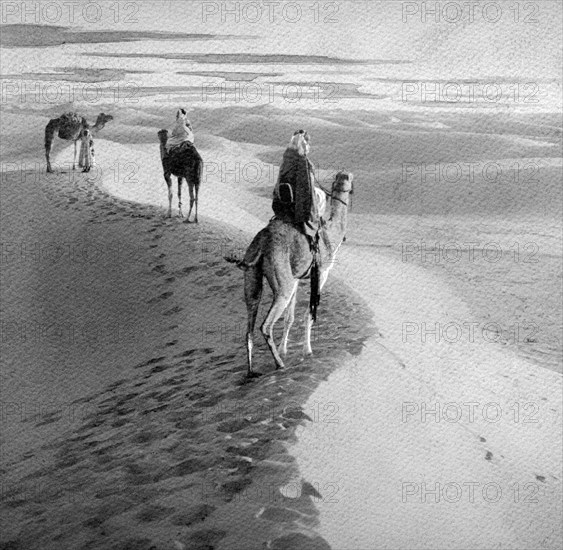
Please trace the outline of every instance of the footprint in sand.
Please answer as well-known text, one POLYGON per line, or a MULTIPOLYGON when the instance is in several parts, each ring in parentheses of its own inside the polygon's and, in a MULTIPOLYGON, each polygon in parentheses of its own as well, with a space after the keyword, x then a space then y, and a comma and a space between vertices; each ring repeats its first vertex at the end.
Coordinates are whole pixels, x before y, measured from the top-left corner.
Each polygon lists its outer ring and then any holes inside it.
POLYGON ((173 292, 171 291, 167 292, 165 292, 160 295, 159 296, 148 301, 147 303, 151 304, 155 303, 159 301, 165 300, 169 298, 173 295, 173 292))
POLYGON ((166 273, 165 266, 164 264, 158 264, 160 265, 157 265, 151 270, 162 274, 165 273, 166 273))
POLYGON ((140 368, 152 365, 160 362, 166 359, 166 356, 163 356, 159 357, 153 358, 143 363, 137 365, 135 368, 140 368))
POLYGON ((227 535, 226 531, 215 529, 203 529, 193 532, 186 541, 187 545, 187 548, 200 549, 216 548, 219 541, 227 535))
POLYGON ((175 509, 170 507, 166 507, 157 505, 148 505, 141 510, 137 515, 137 519, 144 523, 162 519, 169 516, 175 509))
POLYGON ((233 272, 233 270, 229 267, 223 267, 215 272, 215 275, 220 277, 234 273, 233 272))
POLYGON ((190 349, 174 356, 176 358, 184 358, 188 357, 192 355, 199 350, 197 349, 190 349))
POLYGON ((215 511, 216 507, 212 505, 204 504, 200 504, 198 505, 192 506, 186 509, 181 513, 177 514, 171 518, 171 524, 179 526, 184 526, 188 527, 194 524, 202 522, 211 514, 215 511))
POLYGON ((175 306, 175 307, 163 313, 163 316, 168 316, 176 314, 182 311, 184 309, 178 306, 175 306))
POLYGON ((169 277, 165 279, 165 282, 169 283, 173 283, 176 279, 175 277, 169 277))

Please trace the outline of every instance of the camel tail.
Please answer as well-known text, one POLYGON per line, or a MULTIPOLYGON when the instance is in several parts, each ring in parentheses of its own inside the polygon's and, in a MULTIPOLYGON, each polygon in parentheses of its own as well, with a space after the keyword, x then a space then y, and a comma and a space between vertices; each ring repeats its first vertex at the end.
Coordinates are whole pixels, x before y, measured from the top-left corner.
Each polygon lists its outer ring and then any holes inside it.
POLYGON ((224 260, 230 263, 232 263, 236 265, 239 269, 246 270, 249 266, 245 266, 244 260, 241 260, 235 256, 224 256, 224 260))
POLYGON ((313 322, 316 322, 317 318, 317 311, 320 301, 320 272, 317 258, 315 256, 312 264, 310 278, 311 282, 310 289, 310 294, 309 309, 313 322))
POLYGON ((267 236, 268 228, 265 228, 256 235, 248 248, 243 259, 241 260, 234 255, 224 257, 225 260, 230 263, 234 263, 238 267, 243 270, 247 270, 256 266, 262 261, 263 253, 262 254, 263 246, 263 241, 267 236))

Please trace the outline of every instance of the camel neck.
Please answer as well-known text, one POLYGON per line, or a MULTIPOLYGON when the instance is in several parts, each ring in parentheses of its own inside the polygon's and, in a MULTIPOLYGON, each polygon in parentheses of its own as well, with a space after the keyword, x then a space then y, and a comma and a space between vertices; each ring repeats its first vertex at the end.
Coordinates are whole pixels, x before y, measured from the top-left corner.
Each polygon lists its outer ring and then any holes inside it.
POLYGON ((344 237, 347 221, 347 212, 348 210, 347 205, 348 193, 335 193, 331 201, 331 213, 327 229, 331 236, 331 240, 338 241, 344 237))

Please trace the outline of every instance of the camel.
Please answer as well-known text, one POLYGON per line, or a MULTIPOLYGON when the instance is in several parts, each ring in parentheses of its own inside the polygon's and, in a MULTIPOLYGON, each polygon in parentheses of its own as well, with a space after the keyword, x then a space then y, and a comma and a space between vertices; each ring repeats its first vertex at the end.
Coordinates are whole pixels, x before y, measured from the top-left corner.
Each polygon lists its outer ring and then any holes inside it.
POLYGON ((285 311, 284 329, 281 344, 281 355, 286 356, 289 332, 293 323, 297 292, 300 281, 307 278, 311 278, 311 299, 305 315, 305 329, 304 354, 311 355, 311 329, 316 302, 334 264, 337 252, 344 239, 347 223, 348 195, 353 193, 353 177, 352 173, 338 172, 332 185, 330 218, 322 226, 320 232, 318 260, 318 272, 313 264, 314 257, 308 239, 296 226, 276 218, 257 234, 248 248, 243 260, 238 262, 231 258, 224 258, 228 261, 234 262, 245 271, 244 280, 244 288, 248 319, 246 339, 248 368, 247 377, 253 376, 252 364, 253 334, 258 310, 262 295, 264 276, 273 292, 273 302, 261 327, 261 331, 274 358, 276 369, 284 368, 284 363, 273 339, 273 326, 285 311))
POLYGON ((172 217, 172 198, 173 196, 171 175, 178 177, 178 198, 179 216, 183 218, 181 196, 181 188, 183 179, 187 181, 190 197, 190 206, 186 223, 190 223, 190 217, 195 204, 195 216, 194 221, 198 224, 198 197, 202 174, 203 165, 200 157, 193 145, 187 149, 179 147, 177 151, 173 149, 171 152, 167 152, 166 145, 169 135, 168 130, 163 129, 158 132, 158 137, 160 141, 160 154, 164 172, 164 176, 168 189, 168 196, 169 202, 168 217, 172 217))
MULTIPOLYGON (((60 118, 50 120, 45 129, 45 150, 47 165, 47 173, 53 173, 50 161, 50 155, 55 135, 64 140, 75 142, 74 143, 73 171, 76 167, 77 143, 83 135, 83 130, 89 130, 94 137, 104 126, 108 122, 113 120, 113 116, 100 113, 97 118, 95 125, 91 126, 84 117, 80 117, 75 113, 64 113, 60 118)), ((83 167, 80 161, 78 166, 83 167)))

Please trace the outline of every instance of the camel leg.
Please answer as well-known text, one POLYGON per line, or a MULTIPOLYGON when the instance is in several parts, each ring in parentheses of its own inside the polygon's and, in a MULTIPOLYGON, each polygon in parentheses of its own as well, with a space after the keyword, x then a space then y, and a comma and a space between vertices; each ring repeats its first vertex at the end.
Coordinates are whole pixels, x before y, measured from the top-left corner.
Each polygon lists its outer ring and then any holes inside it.
POLYGON ((290 289, 285 289, 285 291, 278 294, 274 292, 274 300, 271 307, 261 328, 261 330, 274 358, 276 365, 276 369, 284 368, 284 364, 278 352, 273 336, 273 330, 275 323, 284 312, 296 291, 298 281, 295 281, 290 289))
POLYGON ((169 207, 167 217, 171 218, 172 212, 172 200, 173 196, 172 189, 172 181, 169 173, 165 172, 164 175, 168 189, 168 193, 169 207))
POLYGON ((298 286, 296 286, 295 291, 285 312, 284 326, 284 330, 282 340, 280 345, 281 349, 281 355, 286 357, 287 351, 287 346, 289 333, 291 328, 294 321, 294 315, 295 307, 296 303, 297 291, 298 286))
POLYGON ((45 147, 45 152, 47 167, 47 173, 52 173, 53 172, 50 161, 50 155, 55 135, 59 127, 59 120, 57 119, 50 120, 45 129, 45 139, 44 143, 45 147))
MULTIPOLYGON (((307 307, 304 318, 305 334, 303 353, 306 355, 312 355, 311 340, 311 336, 312 318, 309 307, 307 307)), ((321 292, 328 278, 328 270, 321 273, 320 279, 319 292, 321 292)))
POLYGON ((198 223, 198 202, 199 188, 202 180, 203 164, 203 160, 197 152, 197 157, 195 162, 194 171, 194 176, 195 198, 195 223, 198 223))
MULTIPOLYGON (((77 147, 77 142, 76 140, 72 143, 74 143, 74 151, 73 164, 72 169, 74 170, 76 169, 76 165, 77 147)), ((82 159, 81 157, 79 160, 79 167, 82 167, 82 159)), ((81 156, 82 158, 82 150, 81 152, 81 156)))
POLYGON ((198 223, 198 199, 199 185, 196 185, 195 188, 195 223, 198 223))
POLYGON ((253 336, 257 314, 262 295, 263 285, 263 275, 261 265, 258 265, 245 271, 244 283, 245 299, 248 316, 247 332, 246 336, 247 350, 247 361, 248 367, 247 374, 250 375, 252 371, 252 362, 253 336))
POLYGON ((178 177, 178 201, 179 213, 179 217, 183 217, 182 209, 181 194, 182 181, 182 177, 178 177))
MULTIPOLYGON (((193 183, 189 182, 188 183, 189 192, 190 198, 190 204, 188 216, 187 221, 188 223, 190 218, 194 204, 194 188, 193 183)), ((197 214, 196 212, 195 221, 196 223, 197 221, 197 214)))

